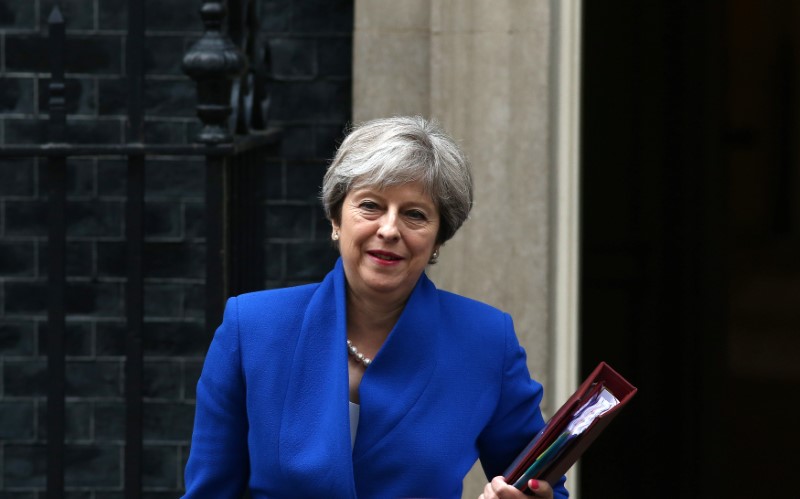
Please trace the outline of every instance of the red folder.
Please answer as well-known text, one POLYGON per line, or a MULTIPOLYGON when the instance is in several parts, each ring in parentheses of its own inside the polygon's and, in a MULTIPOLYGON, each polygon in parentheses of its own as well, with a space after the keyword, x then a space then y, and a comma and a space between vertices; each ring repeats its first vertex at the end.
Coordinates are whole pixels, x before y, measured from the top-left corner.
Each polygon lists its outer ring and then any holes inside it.
POLYGON ((509 484, 513 484, 522 478, 530 468, 533 473, 517 486, 520 490, 527 490, 527 479, 534 478, 553 484, 575 463, 589 446, 636 393, 638 390, 607 364, 602 361, 590 375, 547 423, 540 433, 531 441, 506 470, 503 475, 509 484), (565 430, 579 409, 604 388, 618 400, 618 403, 594 419, 584 431, 570 439, 564 439, 565 430), (531 469, 531 467, 542 454, 560 447, 561 449, 554 458, 540 469, 531 469))

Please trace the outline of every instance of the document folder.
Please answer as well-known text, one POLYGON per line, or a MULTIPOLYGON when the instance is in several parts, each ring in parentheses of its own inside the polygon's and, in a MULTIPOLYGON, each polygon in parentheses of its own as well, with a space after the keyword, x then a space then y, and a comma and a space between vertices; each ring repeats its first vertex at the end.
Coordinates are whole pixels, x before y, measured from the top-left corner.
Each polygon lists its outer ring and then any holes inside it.
POLYGON ((606 362, 601 362, 588 377, 509 466, 503 475, 507 483, 512 484, 520 490, 526 491, 528 479, 535 478, 553 484, 575 463, 589 446, 636 393, 637 389, 614 370, 606 362))

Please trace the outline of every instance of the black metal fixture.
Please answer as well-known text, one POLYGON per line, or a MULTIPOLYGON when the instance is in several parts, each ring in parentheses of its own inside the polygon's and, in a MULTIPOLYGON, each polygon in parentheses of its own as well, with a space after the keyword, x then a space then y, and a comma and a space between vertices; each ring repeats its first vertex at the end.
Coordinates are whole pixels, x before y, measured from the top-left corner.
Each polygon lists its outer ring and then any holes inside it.
POLYGON ((203 125, 195 144, 149 144, 145 141, 144 84, 145 23, 144 0, 128 0, 127 67, 128 89, 128 112, 124 144, 81 144, 70 142, 65 90, 65 20, 57 4, 48 18, 50 62, 48 141, 39 145, 0 145, 0 157, 34 157, 46 159, 48 207, 47 430, 47 499, 63 498, 65 482, 65 384, 66 356, 64 339, 66 318, 66 164, 69 157, 127 156, 126 229, 126 354, 125 377, 126 428, 124 484, 126 498, 142 497, 143 452, 142 429, 144 295, 144 194, 146 161, 149 156, 204 157, 206 166, 206 341, 210 341, 228 295, 260 287, 263 267, 260 210, 253 208, 259 201, 265 156, 274 154, 280 131, 266 128, 263 113, 266 97, 262 68, 248 69, 248 59, 227 33, 233 30, 239 44, 254 52, 254 0, 233 0, 233 28, 225 29, 227 8, 225 0, 204 0, 200 12, 206 31, 182 59, 185 72, 197 82, 198 95, 197 114, 203 125))

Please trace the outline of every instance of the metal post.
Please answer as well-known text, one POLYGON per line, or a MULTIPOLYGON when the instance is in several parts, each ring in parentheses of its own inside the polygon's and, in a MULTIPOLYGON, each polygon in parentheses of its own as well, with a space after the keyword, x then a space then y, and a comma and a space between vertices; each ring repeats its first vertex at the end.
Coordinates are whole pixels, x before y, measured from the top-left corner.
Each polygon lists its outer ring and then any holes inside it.
POLYGON ((126 313, 127 328, 126 341, 125 386, 126 409, 125 480, 125 499, 141 498, 142 478, 142 417, 143 355, 142 338, 144 309, 143 304, 143 249, 144 173, 145 161, 142 155, 132 155, 128 157, 127 178, 126 230, 127 254, 126 313))
MULTIPOLYGON (((139 499, 142 495, 143 437, 142 425, 143 419, 143 351, 142 342, 144 309, 143 302, 143 271, 144 231, 143 224, 144 212, 145 156, 131 153, 128 157, 127 174, 126 230, 127 254, 126 307, 127 332, 126 337, 125 390, 126 404, 126 436, 124 470, 125 499, 139 499)), ((145 47, 144 0, 128 0, 127 65, 128 103, 127 142, 144 143, 144 118, 144 55, 145 47)))
POLYGON ((205 217, 206 225, 206 274, 205 293, 206 297, 205 320, 205 328, 210 338, 222 318, 224 303, 228 293, 227 273, 228 269, 228 253, 226 215, 226 198, 228 177, 227 158, 216 156, 207 156, 206 161, 205 217))
MULTIPOLYGON (((65 356, 64 341, 66 310, 65 303, 66 274, 65 269, 66 235, 66 156, 54 156, 47 161, 48 227, 48 323, 47 338, 48 378, 47 401, 47 475, 46 498, 59 499, 64 496, 65 406, 65 356)), ((49 117, 48 132, 50 142, 59 143, 66 141, 66 121, 64 67, 65 23, 59 8, 55 5, 48 19, 50 63, 52 69, 49 87, 49 117)))
MULTIPOLYGON (((233 140, 228 121, 232 109, 230 103, 233 80, 241 75, 247 67, 246 58, 221 29, 227 10, 223 0, 204 0, 200 12, 205 28, 204 35, 192 46, 183 59, 183 70, 198 83, 197 113, 204 126, 196 140, 209 145, 230 144, 233 140)), ((206 161, 206 327, 210 335, 220 320, 227 292, 228 254, 226 215, 228 187, 228 163, 225 158, 208 155, 206 161)))
POLYGON ((264 181, 261 151, 249 151, 235 157, 235 167, 231 169, 229 182, 231 187, 228 222, 230 230, 229 289, 230 294, 238 294, 258 290, 264 286, 264 249, 262 245, 264 240, 264 223, 260 201, 263 195, 262 188, 264 181))

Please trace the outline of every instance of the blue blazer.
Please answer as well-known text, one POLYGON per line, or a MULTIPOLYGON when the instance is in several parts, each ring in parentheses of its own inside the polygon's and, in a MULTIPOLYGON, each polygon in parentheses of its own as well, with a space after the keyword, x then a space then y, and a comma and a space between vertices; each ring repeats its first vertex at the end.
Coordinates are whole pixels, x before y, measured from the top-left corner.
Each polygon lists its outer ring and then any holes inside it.
MULTIPOLYGON (((364 374, 360 387, 360 416, 355 443, 351 449, 345 305, 345 280, 341 259, 322 283, 246 294, 228 300, 223 321, 211 344, 197 387, 197 406, 190 454, 185 473, 187 498, 239 498, 248 486, 253 498, 326 497, 337 498, 462 497, 462 479, 478 458, 489 478, 500 474, 544 423, 539 408, 543 389, 530 376, 509 315, 479 302, 438 290, 425 275, 421 276, 396 325, 364 374)), ((556 486, 556 498, 567 498, 562 479, 556 486)))

